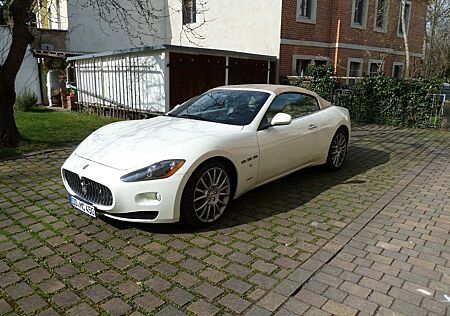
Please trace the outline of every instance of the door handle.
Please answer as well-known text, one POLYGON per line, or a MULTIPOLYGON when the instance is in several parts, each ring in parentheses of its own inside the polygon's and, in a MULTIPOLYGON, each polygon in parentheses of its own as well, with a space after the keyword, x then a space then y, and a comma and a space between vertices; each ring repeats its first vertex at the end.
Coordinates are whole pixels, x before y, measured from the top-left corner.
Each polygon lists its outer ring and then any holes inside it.
POLYGON ((317 125, 313 124, 310 124, 308 128, 311 130, 317 128, 317 125))

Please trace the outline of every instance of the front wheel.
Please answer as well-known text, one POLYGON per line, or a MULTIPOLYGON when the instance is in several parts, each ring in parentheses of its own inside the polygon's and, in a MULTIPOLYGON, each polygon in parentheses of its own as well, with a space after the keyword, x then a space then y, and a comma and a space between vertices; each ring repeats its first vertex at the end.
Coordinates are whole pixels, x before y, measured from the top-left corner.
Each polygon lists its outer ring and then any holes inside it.
POLYGON ((218 161, 211 161, 200 166, 191 176, 187 183, 182 197, 181 206, 181 219, 189 225, 195 227, 207 227, 218 221, 230 202, 232 189, 232 185, 229 172, 226 166, 218 161))
POLYGON ((330 170, 335 170, 339 169, 342 165, 346 157, 347 153, 348 141, 346 133, 341 129, 339 129, 334 136, 331 143, 328 154, 326 165, 330 170))

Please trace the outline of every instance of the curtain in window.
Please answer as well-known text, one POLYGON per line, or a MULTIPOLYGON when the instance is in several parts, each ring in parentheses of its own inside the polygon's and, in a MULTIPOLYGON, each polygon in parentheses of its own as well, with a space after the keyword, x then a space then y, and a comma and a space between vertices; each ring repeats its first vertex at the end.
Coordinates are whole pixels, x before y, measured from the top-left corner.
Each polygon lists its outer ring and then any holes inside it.
POLYGON ((376 17, 376 27, 379 28, 384 28, 385 20, 386 8, 387 0, 378 0, 377 10, 376 17))
POLYGON ((354 20, 354 23, 362 25, 363 23, 364 14, 365 0, 355 0, 354 20))
POLYGON ((304 17, 311 18, 311 4, 312 0, 299 0, 300 2, 300 16, 304 17))
POLYGON ((195 23, 196 21, 196 0, 183 0, 182 2, 183 24, 195 23))

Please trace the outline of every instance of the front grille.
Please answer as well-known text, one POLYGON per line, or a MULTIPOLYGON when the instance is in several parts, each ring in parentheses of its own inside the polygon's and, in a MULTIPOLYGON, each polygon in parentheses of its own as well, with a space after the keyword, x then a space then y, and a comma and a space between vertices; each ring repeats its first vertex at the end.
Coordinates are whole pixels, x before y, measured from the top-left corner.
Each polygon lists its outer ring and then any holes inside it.
POLYGON ((110 189, 105 186, 94 181, 84 177, 80 178, 77 174, 70 171, 64 169, 63 173, 66 180, 71 189, 75 192, 75 194, 86 201, 99 205, 110 206, 113 202, 113 198, 110 189))

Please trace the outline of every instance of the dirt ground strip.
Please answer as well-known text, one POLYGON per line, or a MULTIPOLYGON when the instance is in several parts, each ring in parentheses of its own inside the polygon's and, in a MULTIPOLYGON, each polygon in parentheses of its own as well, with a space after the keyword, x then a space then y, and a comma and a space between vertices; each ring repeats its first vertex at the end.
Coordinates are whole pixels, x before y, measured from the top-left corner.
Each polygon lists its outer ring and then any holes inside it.
POLYGON ((0 163, 0 314, 83 315, 109 314, 114 315, 183 315, 247 314, 252 315, 329 315, 371 315, 450 315, 450 133, 426 130, 399 129, 374 126, 354 128, 347 161, 341 170, 331 173, 319 168, 309 168, 255 190, 236 200, 220 224, 201 231, 190 231, 180 225, 128 225, 104 219, 92 220, 69 207, 67 194, 62 186, 59 168, 72 150, 67 149, 0 163))

